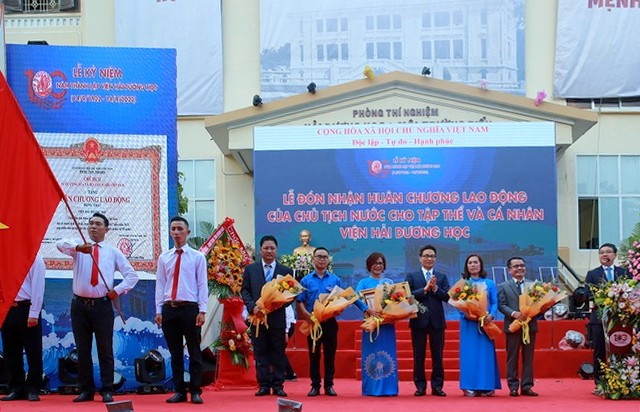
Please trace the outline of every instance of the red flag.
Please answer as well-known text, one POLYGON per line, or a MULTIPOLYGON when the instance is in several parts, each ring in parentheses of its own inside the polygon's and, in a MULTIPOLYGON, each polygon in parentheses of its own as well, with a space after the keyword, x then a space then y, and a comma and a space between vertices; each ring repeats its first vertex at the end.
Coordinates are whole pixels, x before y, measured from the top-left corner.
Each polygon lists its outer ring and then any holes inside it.
POLYGON ((34 260, 53 214, 64 195, 29 125, 3 75, 0 72, 0 325, 1 325, 34 260))

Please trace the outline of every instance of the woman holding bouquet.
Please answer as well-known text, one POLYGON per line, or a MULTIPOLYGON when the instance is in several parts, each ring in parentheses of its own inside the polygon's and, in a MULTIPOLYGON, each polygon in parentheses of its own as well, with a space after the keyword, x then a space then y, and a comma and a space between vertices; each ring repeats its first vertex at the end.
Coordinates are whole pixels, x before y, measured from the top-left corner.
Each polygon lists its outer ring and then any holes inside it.
MULTIPOLYGON (((485 333, 478 320, 467 319, 463 314, 460 323, 460 386, 465 396, 493 396, 496 389, 500 389, 501 385, 497 359, 494 343, 485 333)), ((472 254, 466 257, 463 278, 468 280, 480 290, 485 288, 487 303, 487 314, 483 321, 484 323, 493 322, 497 312, 498 304, 497 288, 495 282, 487 277, 482 258, 476 254, 472 254)))
MULTIPOLYGON (((380 324, 379 333, 375 340, 371 341, 369 332, 363 331, 362 342, 361 366, 362 374, 362 396, 398 396, 398 379, 396 345, 395 324, 380 324)), ((366 266, 370 276, 360 280, 356 288, 356 293, 366 289, 372 289, 381 284, 390 284, 395 283, 390 279, 381 276, 386 268, 386 258, 382 253, 374 252, 366 259, 366 266)), ((355 303, 364 312, 371 316, 374 312, 367 306, 366 302, 360 300, 355 303)))

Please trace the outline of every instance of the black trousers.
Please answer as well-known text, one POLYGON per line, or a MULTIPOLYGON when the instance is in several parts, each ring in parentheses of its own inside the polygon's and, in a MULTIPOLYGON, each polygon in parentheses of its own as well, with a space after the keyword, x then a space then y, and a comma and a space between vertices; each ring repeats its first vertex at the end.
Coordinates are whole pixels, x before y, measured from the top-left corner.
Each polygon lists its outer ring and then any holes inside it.
MULTIPOLYGON (((287 379, 292 377, 296 374, 295 373, 288 358, 289 357, 285 357, 285 376, 287 379)), ((287 335, 290 341, 291 337, 295 334, 295 328, 296 324, 292 324, 294 325, 291 325, 289 330, 287 333, 287 335)))
POLYGON ((605 363, 607 362, 606 346, 605 339, 605 332, 602 324, 593 323, 589 323, 588 326, 590 329, 590 333, 592 341, 593 347, 594 376, 594 378, 597 385, 602 373, 602 368, 600 365, 601 361, 605 363))
POLYGON ((444 382, 443 351, 444 345, 445 329, 437 329, 430 326, 424 328, 412 328, 411 333, 413 356, 413 379, 417 390, 426 390, 425 360, 427 339, 428 339, 432 362, 432 371, 430 380, 432 389, 442 390, 444 382))
POLYGON ((285 379, 286 359, 285 351, 286 343, 286 333, 284 327, 278 327, 270 326, 268 329, 261 325, 259 331, 257 339, 254 332, 251 337, 254 350, 256 369, 256 375, 259 387, 264 388, 283 389, 285 379))
POLYGON ((321 351, 324 358, 324 388, 332 387, 334 383, 335 367, 335 357, 337 349, 338 326, 337 319, 333 318, 321 323, 322 331, 322 336, 315 342, 315 352, 313 349, 313 342, 311 337, 307 337, 307 341, 309 353, 310 369, 311 386, 315 388, 319 388, 323 385, 320 373, 320 369, 321 351))
POLYGON ((41 317, 39 317, 37 326, 27 328, 27 322, 29 315, 30 303, 26 301, 10 308, 1 329, 4 357, 10 373, 10 390, 19 394, 38 393, 41 388, 43 370, 42 349, 42 334, 41 317), (23 361, 23 350, 26 355, 28 368, 25 381, 25 373, 23 361))
POLYGON ((71 315, 72 327, 78 355, 79 388, 81 392, 95 393, 96 388, 93 375, 92 341, 95 334, 95 337, 100 371, 101 387, 100 393, 113 393, 114 371, 113 344, 114 314, 111 302, 108 298, 94 299, 87 299, 74 296, 71 305, 71 315))
POLYGON ((171 356, 171 362, 173 381, 176 392, 186 395, 187 389, 187 385, 184 380, 184 349, 183 342, 186 342, 189 358, 189 369, 190 381, 188 389, 191 394, 201 394, 203 364, 202 357, 202 351, 200 350, 201 334, 201 327, 196 326, 196 318, 199 312, 198 304, 194 304, 177 307, 172 307, 168 305, 164 305, 162 309, 162 328, 171 356))

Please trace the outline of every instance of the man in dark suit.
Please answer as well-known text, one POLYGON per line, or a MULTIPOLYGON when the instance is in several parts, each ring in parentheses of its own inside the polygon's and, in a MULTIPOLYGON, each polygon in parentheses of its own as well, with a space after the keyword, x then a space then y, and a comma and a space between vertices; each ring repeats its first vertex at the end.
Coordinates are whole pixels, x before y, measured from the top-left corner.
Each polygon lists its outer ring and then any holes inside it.
MULTIPOLYGON (((254 395, 258 396, 269 395, 272 390, 274 395, 283 397, 287 395, 283 388, 285 379, 286 359, 285 355, 286 339, 286 320, 285 305, 279 309, 267 315, 268 328, 261 324, 257 338, 254 330, 252 334, 252 340, 256 365, 256 372, 259 389, 254 395)), ((262 288, 264 284, 279 275, 293 274, 293 270, 276 262, 277 251, 277 241, 274 236, 266 235, 260 241, 260 250, 262 259, 251 264, 245 268, 241 293, 245 304, 249 313, 256 314, 261 310, 256 306, 256 302, 260 297, 262 288)))
POLYGON ((513 332, 509 332, 509 325, 515 320, 525 321, 527 317, 520 312, 519 301, 519 296, 527 291, 531 284, 525 281, 526 272, 525 261, 520 257, 512 257, 507 262, 507 267, 512 279, 500 284, 498 293, 499 309, 505 316, 504 327, 506 338, 507 360, 507 381, 510 391, 510 396, 539 396, 532 389, 534 384, 533 369, 533 363, 535 344, 535 339, 538 328, 536 318, 529 320, 529 343, 525 344, 523 340, 523 328, 513 332), (522 374, 520 380, 518 370, 518 360, 520 349, 522 353, 522 374))
MULTIPOLYGON (((589 271, 586 276, 585 280, 587 284, 596 286, 608 281, 617 280, 627 275, 625 268, 614 265, 618 248, 613 244, 609 243, 605 243, 599 247, 599 260, 601 265, 589 271)), ((588 327, 589 328, 594 350, 594 376, 596 385, 600 377, 601 372, 600 361, 606 362, 606 356, 605 333, 601 318, 598 316, 597 309, 595 306, 592 310, 588 327)), ((590 296, 593 294, 590 289, 590 296)))
POLYGON ((430 244, 421 248, 419 252, 419 257, 422 267, 420 271, 407 274, 406 279, 416 300, 427 308, 427 312, 419 312, 416 318, 410 319, 409 324, 411 335, 413 351, 413 373, 414 383, 416 387, 415 396, 424 396, 426 392, 425 358, 427 338, 428 336, 432 362, 431 385, 433 396, 447 396, 443 389, 444 378, 443 353, 446 323, 444 314, 443 303, 448 301, 449 282, 445 274, 434 271, 437 251, 435 247, 430 244))

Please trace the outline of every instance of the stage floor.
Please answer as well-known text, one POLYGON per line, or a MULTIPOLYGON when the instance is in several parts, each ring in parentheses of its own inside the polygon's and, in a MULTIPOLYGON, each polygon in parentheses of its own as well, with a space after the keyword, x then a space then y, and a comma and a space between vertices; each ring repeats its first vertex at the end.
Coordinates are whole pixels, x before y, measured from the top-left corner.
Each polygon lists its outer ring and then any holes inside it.
MULTIPOLYGON (((396 397, 378 398, 361 396, 361 382, 354 379, 337 379, 335 385, 338 396, 334 398, 322 395, 312 398, 305 396, 309 388, 309 379, 300 379, 296 382, 286 382, 285 389, 289 394, 288 399, 303 402, 302 412, 325 412, 332 409, 346 410, 353 412, 398 410, 398 408, 410 408, 415 411, 432 410, 445 410, 449 412, 467 412, 473 408, 479 411, 516 411, 520 412, 565 411, 579 410, 583 412, 598 411, 606 408, 618 412, 640 412, 640 401, 611 401, 601 399, 591 394, 594 388, 593 382, 579 379, 542 379, 536 380, 535 390, 541 395, 537 398, 529 397, 510 397, 503 379, 503 389, 496 392, 496 396, 492 398, 469 398, 463 397, 456 381, 445 381, 444 389, 449 396, 442 398, 430 396, 417 398, 413 396, 414 388, 411 382, 400 382, 400 394, 396 397)), ((115 397, 115 401, 132 400, 135 412, 185 411, 206 410, 242 412, 247 411, 277 411, 277 396, 254 397, 255 389, 235 389, 229 388, 218 391, 206 388, 203 393, 204 405, 194 405, 190 403, 168 405, 164 401, 172 394, 154 395, 122 394, 115 397)), ((79 404, 72 403, 73 396, 53 394, 43 396, 40 402, 17 401, 0 403, 0 411, 41 412, 107 411, 104 403, 97 401, 79 404)))

